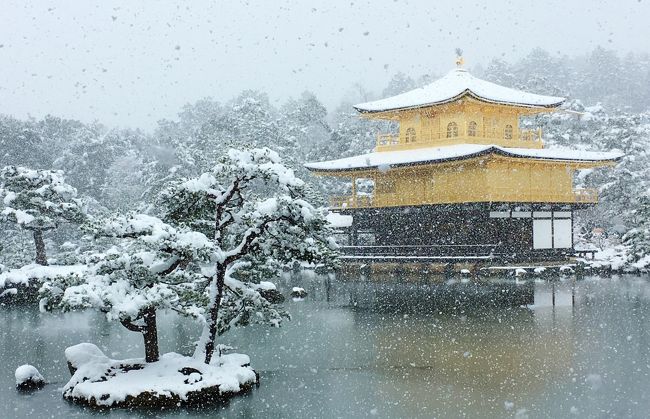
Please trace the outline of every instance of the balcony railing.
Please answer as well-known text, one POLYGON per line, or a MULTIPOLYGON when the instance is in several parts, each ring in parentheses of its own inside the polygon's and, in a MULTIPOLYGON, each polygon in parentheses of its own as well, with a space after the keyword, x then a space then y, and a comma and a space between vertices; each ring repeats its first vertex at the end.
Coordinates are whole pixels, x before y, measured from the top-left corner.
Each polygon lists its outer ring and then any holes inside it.
POLYGON ((598 203, 598 190, 591 188, 581 188, 579 189, 574 189, 575 202, 580 203, 598 203))
POLYGON ((530 130, 521 130, 509 132, 503 129, 488 129, 483 131, 479 130, 472 135, 472 131, 459 127, 458 131, 450 133, 447 131, 431 132, 413 137, 407 138, 398 134, 379 134, 377 137, 376 147, 377 151, 384 151, 392 149, 409 148, 417 148, 424 145, 428 146, 433 145, 447 145, 456 143, 460 140, 471 143, 482 144, 487 144, 498 143, 516 147, 539 148, 543 148, 542 133, 541 128, 530 130))
POLYGON ((338 208, 342 209, 349 208, 364 208, 373 207, 373 195, 358 195, 356 196, 330 196, 330 208, 338 208))
POLYGON ((330 208, 336 209, 383 207, 442 204, 455 204, 473 202, 519 202, 542 203, 561 203, 594 204, 598 202, 598 193, 596 189, 575 189, 567 193, 550 190, 533 190, 513 192, 513 189, 493 187, 488 190, 477 193, 473 191, 452 191, 448 194, 431 197, 415 194, 401 195, 396 193, 386 194, 379 194, 375 197, 371 195, 345 196, 331 196, 330 201, 330 208))

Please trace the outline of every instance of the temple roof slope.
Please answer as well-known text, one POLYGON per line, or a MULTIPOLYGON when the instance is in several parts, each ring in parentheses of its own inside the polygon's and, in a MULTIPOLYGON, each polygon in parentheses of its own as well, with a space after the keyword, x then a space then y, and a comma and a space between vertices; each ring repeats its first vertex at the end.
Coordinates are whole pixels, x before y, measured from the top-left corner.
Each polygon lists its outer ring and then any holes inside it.
POLYGON ((519 91, 476 78, 463 68, 456 68, 443 77, 425 86, 391 97, 375 101, 354 105, 355 109, 362 113, 372 113, 417 108, 445 104, 456 100, 466 95, 485 102, 535 108, 555 108, 564 102, 566 98, 541 95, 519 91))
POLYGON ((304 166, 311 171, 322 172, 361 170, 373 169, 386 170, 393 167, 418 165, 458 160, 463 160, 489 154, 495 154, 509 157, 572 162, 599 162, 616 161, 623 157, 623 153, 615 152, 595 152, 560 148, 554 149, 541 149, 507 148, 494 145, 462 144, 449 146, 422 149, 382 152, 374 152, 351 157, 328 161, 308 163, 304 166))

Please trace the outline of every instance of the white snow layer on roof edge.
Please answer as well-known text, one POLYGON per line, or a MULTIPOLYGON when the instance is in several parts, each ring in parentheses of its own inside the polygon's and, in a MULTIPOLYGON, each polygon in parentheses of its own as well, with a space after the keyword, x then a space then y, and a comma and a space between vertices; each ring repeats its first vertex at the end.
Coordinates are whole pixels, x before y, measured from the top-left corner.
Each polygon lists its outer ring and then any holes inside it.
POLYGON ((461 144, 451 146, 424 148, 411 150, 376 152, 336 160, 308 163, 303 165, 310 170, 317 171, 323 171, 364 169, 368 168, 388 169, 392 166, 398 166, 470 158, 476 155, 495 153, 515 157, 567 161, 580 161, 591 162, 616 160, 624 156, 619 152, 595 152, 562 148, 544 149, 509 148, 492 145, 461 144))
POLYGON ((547 96, 524 92, 498 85, 472 76, 467 70, 458 68, 453 70, 443 77, 425 86, 391 97, 375 101, 359 104, 354 106, 359 112, 376 112, 418 107, 449 102, 465 94, 472 94, 478 98, 490 102, 519 105, 529 107, 552 107, 559 106, 566 98, 547 96))

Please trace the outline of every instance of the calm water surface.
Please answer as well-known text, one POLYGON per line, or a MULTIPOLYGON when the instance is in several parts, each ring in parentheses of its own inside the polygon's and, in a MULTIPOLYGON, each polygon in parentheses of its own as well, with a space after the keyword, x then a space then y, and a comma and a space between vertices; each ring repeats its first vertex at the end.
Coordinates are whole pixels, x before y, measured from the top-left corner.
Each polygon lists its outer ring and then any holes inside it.
MULTIPOLYGON (((571 307, 571 281, 558 283, 555 309, 551 305, 549 283, 497 285, 485 291, 468 284, 457 284, 442 295, 439 288, 421 284, 413 285, 342 283, 318 277, 301 280, 310 296, 301 302, 287 301, 294 319, 278 330, 256 327, 234 330, 223 341, 250 355, 254 366, 262 375, 261 387, 220 407, 160 412, 116 410, 107 412, 90 411, 62 401, 59 388, 70 378, 62 352, 67 346, 86 341, 93 342, 114 358, 142 357, 141 337, 117 324, 107 323, 100 314, 90 312, 61 315, 41 314, 36 310, 0 307, 0 319, 2 323, 0 391, 0 418, 135 417, 325 418, 529 417, 534 418, 590 417, 599 418, 622 417, 647 418, 650 413, 650 282, 645 278, 589 279, 576 283, 576 305, 571 307), (23 363, 35 364, 51 384, 32 394, 17 393, 14 388, 13 370, 23 363), (501 301, 506 293, 534 304, 522 307, 493 306, 490 301, 501 301)), ((161 318, 161 350, 190 353, 199 330, 192 323, 171 315, 161 318)), ((284 291, 299 282, 286 280, 284 291)))

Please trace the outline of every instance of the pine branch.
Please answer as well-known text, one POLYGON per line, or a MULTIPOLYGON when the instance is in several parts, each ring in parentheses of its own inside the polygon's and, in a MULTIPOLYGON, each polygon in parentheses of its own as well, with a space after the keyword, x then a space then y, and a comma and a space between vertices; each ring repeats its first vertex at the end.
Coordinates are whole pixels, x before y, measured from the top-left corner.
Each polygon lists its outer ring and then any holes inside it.
POLYGON ((145 329, 145 327, 141 325, 137 325, 133 323, 130 319, 120 319, 121 324, 130 331, 142 333, 145 329))

